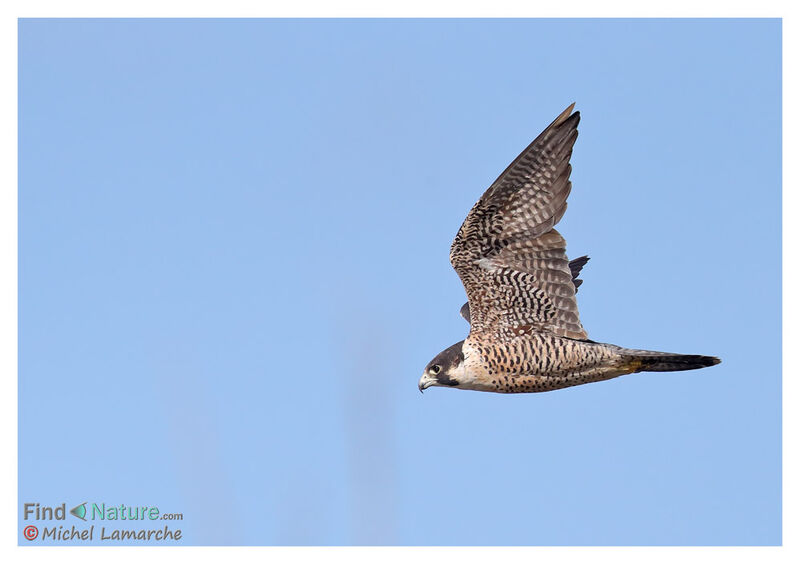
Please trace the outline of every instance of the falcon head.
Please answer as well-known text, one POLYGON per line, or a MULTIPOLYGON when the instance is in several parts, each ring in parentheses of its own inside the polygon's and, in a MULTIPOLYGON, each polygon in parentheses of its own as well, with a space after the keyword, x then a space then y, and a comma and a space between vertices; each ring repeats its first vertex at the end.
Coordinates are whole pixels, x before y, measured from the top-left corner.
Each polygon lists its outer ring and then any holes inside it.
POLYGON ((459 379, 464 373, 464 355, 462 349, 464 341, 460 341, 438 354, 426 367, 418 385, 421 392, 425 389, 432 386, 439 386, 458 387, 461 382, 459 379))

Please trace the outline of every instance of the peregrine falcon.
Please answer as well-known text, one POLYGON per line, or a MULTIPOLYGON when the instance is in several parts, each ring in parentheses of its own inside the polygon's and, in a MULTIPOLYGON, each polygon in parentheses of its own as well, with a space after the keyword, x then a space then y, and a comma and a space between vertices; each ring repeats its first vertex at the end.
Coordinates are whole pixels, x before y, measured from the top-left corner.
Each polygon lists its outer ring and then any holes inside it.
POLYGON ((627 374, 645 371, 657 372, 691 370, 719 364, 717 357, 679 354, 625 348, 589 340, 580 320, 575 295, 582 281, 578 277, 588 257, 567 261, 565 240, 554 228, 564 214, 571 189, 569 160, 578 134, 579 112, 573 112, 573 103, 551 123, 500 175, 471 209, 456 236, 450 251, 450 261, 464 285, 468 300, 460 311, 471 326, 468 337, 439 353, 426 367, 418 385, 420 392, 432 386, 505 393, 541 392, 610 379, 627 374))

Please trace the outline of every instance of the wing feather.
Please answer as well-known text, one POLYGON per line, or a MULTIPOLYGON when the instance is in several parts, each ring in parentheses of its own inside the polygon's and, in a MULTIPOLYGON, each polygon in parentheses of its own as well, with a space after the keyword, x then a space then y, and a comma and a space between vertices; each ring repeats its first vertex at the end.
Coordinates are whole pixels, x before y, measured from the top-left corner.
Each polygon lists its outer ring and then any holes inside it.
POLYGON ((579 112, 572 113, 574 103, 560 115, 514 160, 486 191, 468 214, 451 247, 450 259, 467 292, 471 330, 509 332, 543 330, 574 338, 587 338, 579 319, 575 292, 580 281, 576 281, 566 255, 564 239, 554 228, 565 212, 571 187, 569 161, 578 132, 579 112))

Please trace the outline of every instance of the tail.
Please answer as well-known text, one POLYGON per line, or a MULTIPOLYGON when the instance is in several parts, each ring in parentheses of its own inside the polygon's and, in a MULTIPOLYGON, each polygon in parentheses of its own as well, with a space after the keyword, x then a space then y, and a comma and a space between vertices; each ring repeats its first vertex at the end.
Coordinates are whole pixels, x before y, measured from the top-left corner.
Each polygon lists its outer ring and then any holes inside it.
POLYGON ((626 350, 625 353, 629 360, 632 372, 640 372, 644 371, 657 372, 680 371, 697 369, 715 365, 721 362, 719 358, 710 356, 694 355, 688 355, 651 351, 637 350, 626 350))

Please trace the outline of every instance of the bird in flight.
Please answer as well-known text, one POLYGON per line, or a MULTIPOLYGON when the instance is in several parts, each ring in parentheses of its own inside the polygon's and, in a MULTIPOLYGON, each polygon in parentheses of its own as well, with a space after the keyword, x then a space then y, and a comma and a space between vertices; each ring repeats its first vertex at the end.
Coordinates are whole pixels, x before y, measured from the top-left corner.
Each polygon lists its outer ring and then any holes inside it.
POLYGON ((554 227, 564 214, 571 189, 569 160, 578 134, 579 112, 573 112, 573 103, 551 123, 498 177, 469 212, 451 247, 450 261, 464 285, 468 300, 460 312, 470 325, 469 337, 440 352, 426 367, 418 385, 421 392, 432 386, 505 393, 541 392, 610 379, 627 374, 645 371, 658 372, 690 370, 719 364, 717 357, 679 354, 625 348, 589 340, 579 318, 575 294, 580 284, 579 273, 589 259, 585 256, 569 261, 565 253, 566 241, 554 227))

